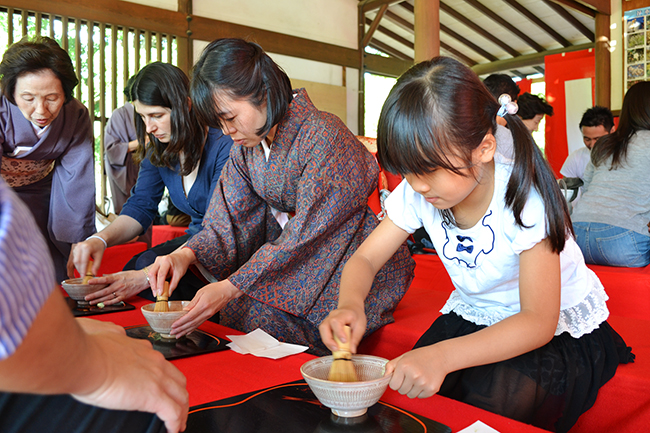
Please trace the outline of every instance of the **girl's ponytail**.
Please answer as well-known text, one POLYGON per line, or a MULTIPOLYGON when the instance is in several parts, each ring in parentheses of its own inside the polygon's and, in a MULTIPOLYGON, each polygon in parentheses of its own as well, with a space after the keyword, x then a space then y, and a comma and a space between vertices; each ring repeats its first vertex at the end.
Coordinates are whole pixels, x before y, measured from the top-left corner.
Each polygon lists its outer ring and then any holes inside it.
POLYGON ((551 168, 533 139, 530 133, 518 116, 505 113, 504 118, 513 137, 514 149, 514 164, 511 176, 508 183, 505 199, 506 205, 512 209, 516 223, 523 227, 521 216, 524 207, 531 187, 535 187, 544 203, 546 216, 548 237, 553 251, 558 253, 563 250, 567 233, 574 234, 567 203, 560 190, 551 168))

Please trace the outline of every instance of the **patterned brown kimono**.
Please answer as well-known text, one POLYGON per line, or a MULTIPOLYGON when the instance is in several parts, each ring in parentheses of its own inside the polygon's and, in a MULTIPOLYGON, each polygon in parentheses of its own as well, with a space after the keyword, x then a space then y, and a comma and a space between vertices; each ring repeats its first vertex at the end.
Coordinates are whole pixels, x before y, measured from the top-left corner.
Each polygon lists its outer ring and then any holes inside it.
MULTIPOLYGON (((215 189, 201 232, 192 237, 188 244, 200 262, 219 280, 226 278, 245 294, 227 305, 221 312, 221 324, 247 332, 261 328, 282 341, 308 345, 313 353, 324 354, 328 350, 321 344, 317 326, 337 304, 341 271, 352 254, 379 222, 367 205, 367 198, 377 185, 379 167, 374 158, 335 115, 316 110, 302 88, 293 99, 288 112, 279 124, 267 162, 262 145, 251 148, 233 145, 230 158, 215 189), (271 208, 294 215, 282 230, 272 213, 271 208)), ((403 245, 379 272, 366 302, 367 334, 392 321, 392 312, 411 282, 414 265, 407 248, 403 245)))

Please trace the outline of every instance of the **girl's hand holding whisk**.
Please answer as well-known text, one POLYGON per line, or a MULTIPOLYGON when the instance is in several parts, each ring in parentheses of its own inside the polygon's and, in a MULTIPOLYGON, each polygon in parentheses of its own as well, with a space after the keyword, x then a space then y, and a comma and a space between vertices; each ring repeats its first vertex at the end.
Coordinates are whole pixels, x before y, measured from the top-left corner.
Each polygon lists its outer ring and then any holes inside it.
POLYGON ((362 304, 360 309, 343 307, 332 311, 319 327, 320 334, 323 342, 330 350, 334 351, 338 349, 338 346, 334 339, 335 334, 341 342, 346 342, 347 338, 343 328, 347 325, 351 328, 350 353, 356 353, 358 345, 365 331, 367 321, 362 304))

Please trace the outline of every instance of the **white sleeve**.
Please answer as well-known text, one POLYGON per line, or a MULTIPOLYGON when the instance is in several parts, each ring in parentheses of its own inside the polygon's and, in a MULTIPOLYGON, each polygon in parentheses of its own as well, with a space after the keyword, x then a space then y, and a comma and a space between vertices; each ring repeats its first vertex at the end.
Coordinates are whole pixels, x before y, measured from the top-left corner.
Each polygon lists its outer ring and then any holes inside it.
POLYGON ((522 221, 525 227, 517 227, 517 231, 512 241, 512 247, 515 253, 517 254, 530 249, 547 237, 546 217, 544 204, 538 192, 533 188, 530 193, 521 215, 522 221))
POLYGON ((565 177, 580 177, 576 166, 578 161, 577 155, 577 151, 574 151, 568 156, 559 172, 565 177))
POLYGON ((390 193, 385 202, 386 213, 393 223, 402 229, 411 234, 423 226, 417 207, 420 200, 421 195, 417 193, 413 190, 405 179, 390 193))

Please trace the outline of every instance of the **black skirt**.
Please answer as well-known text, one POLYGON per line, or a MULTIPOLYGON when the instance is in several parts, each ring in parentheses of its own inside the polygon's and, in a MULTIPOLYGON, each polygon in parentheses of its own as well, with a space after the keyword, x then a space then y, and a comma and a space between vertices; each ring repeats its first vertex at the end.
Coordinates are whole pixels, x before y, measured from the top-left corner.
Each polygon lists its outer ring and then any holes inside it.
MULTIPOLYGON (((619 363, 633 362, 634 356, 621 337, 607 322, 603 322, 598 329, 578 339, 572 337, 566 332, 554 337, 549 343, 535 350, 501 362, 460 370, 447 375, 438 394, 526 423, 551 431, 566 432, 575 424, 581 414, 588 410, 594 403, 600 387, 613 377, 619 363)), ((418 341, 413 349, 430 345, 440 341, 473 333, 486 327, 468 321, 453 312, 439 317, 418 341)))

